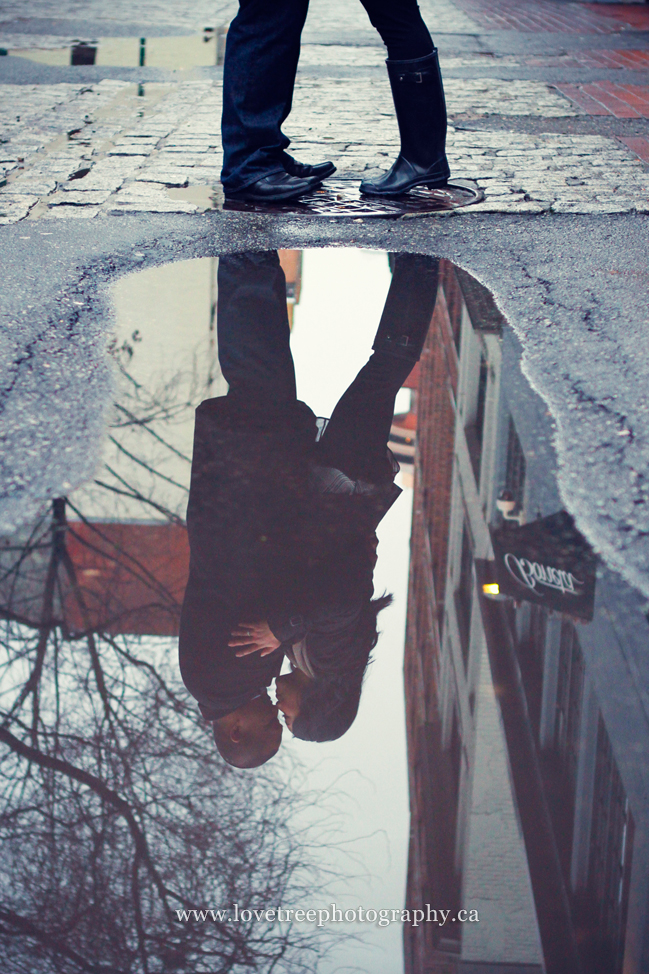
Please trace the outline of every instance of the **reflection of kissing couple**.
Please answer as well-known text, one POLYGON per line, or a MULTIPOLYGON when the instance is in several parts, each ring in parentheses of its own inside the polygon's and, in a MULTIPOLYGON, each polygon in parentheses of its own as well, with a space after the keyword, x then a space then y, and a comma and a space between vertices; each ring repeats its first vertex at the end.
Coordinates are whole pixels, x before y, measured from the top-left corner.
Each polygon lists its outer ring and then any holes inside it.
POLYGON ((290 350, 285 281, 276 252, 220 257, 218 276, 218 345, 222 371, 229 384, 229 395, 205 401, 197 408, 190 494, 187 517, 191 559, 180 629, 180 665, 184 682, 213 728, 217 747, 226 761, 241 769, 261 765, 278 751, 282 734, 278 706, 295 736, 312 741, 334 740, 349 730, 358 710, 364 673, 377 638, 377 614, 392 598, 373 598, 372 576, 376 558, 376 527, 400 492, 393 482, 398 466, 387 447, 397 393, 420 356, 433 311, 437 287, 437 260, 417 255, 397 255, 393 261, 393 277, 370 358, 339 401, 329 421, 318 421, 308 405, 297 400, 294 367, 290 350), (276 679, 278 707, 272 705, 266 689, 276 679), (284 655, 291 661, 292 672, 279 676, 284 655))

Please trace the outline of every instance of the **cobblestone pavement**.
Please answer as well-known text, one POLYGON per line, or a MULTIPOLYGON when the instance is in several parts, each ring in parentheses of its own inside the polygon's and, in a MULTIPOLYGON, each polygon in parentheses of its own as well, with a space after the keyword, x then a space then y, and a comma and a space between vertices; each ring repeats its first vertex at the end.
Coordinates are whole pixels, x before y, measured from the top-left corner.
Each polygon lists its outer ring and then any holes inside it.
MULTIPOLYGON (((482 0, 424 0, 421 7, 441 50, 450 122, 448 154, 454 176, 475 179, 485 192, 484 202, 457 212, 646 212, 649 208, 649 53, 636 27, 649 26, 649 11, 619 4, 613 17, 610 5, 502 0, 481 7, 482 0), (526 31, 546 30, 547 51, 541 54, 519 48, 526 31), (476 34, 498 21, 498 35, 476 34), (605 116, 619 128, 602 130, 605 116), (581 32, 570 49, 570 35, 581 32)), ((218 187, 221 158, 219 127, 221 85, 219 68, 165 74, 164 80, 132 84, 133 69, 87 83, 73 81, 78 68, 59 67, 59 83, 0 83, 0 224, 44 217, 93 218, 126 211, 195 212, 209 204, 209 187, 218 187)), ((398 150, 398 134, 383 64, 385 52, 360 3, 312 1, 292 114, 286 126, 296 157, 303 160, 333 159, 340 177, 351 180, 388 166, 398 150)), ((96 35, 124 28, 134 9, 123 4, 30 2, 30 20, 17 21, 25 6, 1 0, 0 45, 19 37, 18 47, 63 45, 81 21, 93 26, 96 35)), ((234 4, 148 5, 137 7, 137 16, 189 33, 230 20, 234 4)), ((0 58, 0 70, 17 62, 22 72, 42 67, 27 58, 0 58)))

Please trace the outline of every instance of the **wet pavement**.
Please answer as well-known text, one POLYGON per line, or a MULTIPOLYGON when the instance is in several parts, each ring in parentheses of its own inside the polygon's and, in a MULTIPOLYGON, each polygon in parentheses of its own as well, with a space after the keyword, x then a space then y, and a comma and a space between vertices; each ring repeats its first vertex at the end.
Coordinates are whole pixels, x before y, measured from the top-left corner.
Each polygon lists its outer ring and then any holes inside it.
MULTIPOLYGON (((222 46, 233 5, 207 11, 195 7, 184 21, 147 4, 155 29, 132 20, 131 8, 103 13, 101 4, 83 8, 88 19, 81 20, 74 5, 55 16, 50 3, 33 3, 29 19, 4 3, 0 25, 0 47, 8 53, 0 62, 5 134, 1 161, 7 184, 0 189, 2 223, 37 217, 90 218, 124 212, 196 212, 196 205, 167 197, 167 186, 217 186, 221 164, 219 126, 222 46), (69 178, 84 167, 90 170, 86 177, 69 178), (87 55, 72 55, 83 44, 87 55)), ((541 11, 530 5, 496 14, 483 4, 453 5, 447 0, 430 0, 421 7, 438 42, 450 118, 449 157, 454 177, 475 180, 486 195, 475 212, 646 212, 649 187, 647 174, 649 74, 645 57, 649 23, 643 5, 559 4, 546 0, 541 11)), ((294 106, 287 130, 299 161, 327 156, 338 166, 338 176, 353 183, 387 165, 398 141, 382 62, 385 54, 361 7, 313 3, 306 29, 294 106)))
POLYGON ((416 193, 396 206, 358 199, 358 180, 393 158, 398 143, 380 47, 360 5, 312 3, 289 131, 298 160, 334 159, 337 177, 305 207, 224 209, 219 177, 220 47, 234 5, 178 7, 32 2, 29 7, 0 2, 2 165, 0 604, 2 608, 2 969, 10 974, 65 972, 367 971, 373 974, 644 974, 649 965, 647 868, 649 647, 647 248, 649 23, 644 5, 426 0, 421 6, 440 50, 450 112, 449 156, 456 189, 416 193), (363 680, 377 597, 395 596, 377 615, 379 637, 363 680))

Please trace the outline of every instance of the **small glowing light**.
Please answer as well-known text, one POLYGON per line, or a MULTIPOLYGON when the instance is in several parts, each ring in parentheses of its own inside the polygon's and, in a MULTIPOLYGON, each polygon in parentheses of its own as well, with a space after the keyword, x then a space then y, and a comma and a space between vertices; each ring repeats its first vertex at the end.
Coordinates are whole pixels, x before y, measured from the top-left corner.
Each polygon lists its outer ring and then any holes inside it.
POLYGON ((483 585, 483 593, 486 595, 499 595, 499 587, 498 583, 489 583, 483 585))

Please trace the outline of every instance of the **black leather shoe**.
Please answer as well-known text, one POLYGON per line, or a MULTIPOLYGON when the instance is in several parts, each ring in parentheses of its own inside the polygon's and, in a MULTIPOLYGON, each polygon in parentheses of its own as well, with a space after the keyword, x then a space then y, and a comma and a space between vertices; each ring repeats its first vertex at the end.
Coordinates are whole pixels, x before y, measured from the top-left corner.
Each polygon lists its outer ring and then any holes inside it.
POLYGON ((279 202, 300 197, 319 187, 322 180, 316 177, 302 178, 290 175, 285 171, 273 173, 260 179, 240 190, 235 192, 224 190, 226 199, 263 203, 279 202))
POLYGON ((309 178, 314 177, 323 180, 332 175, 336 170, 336 166, 330 161, 315 165, 304 164, 297 161, 287 153, 283 153, 281 161, 286 172, 290 175, 302 178, 309 178))

